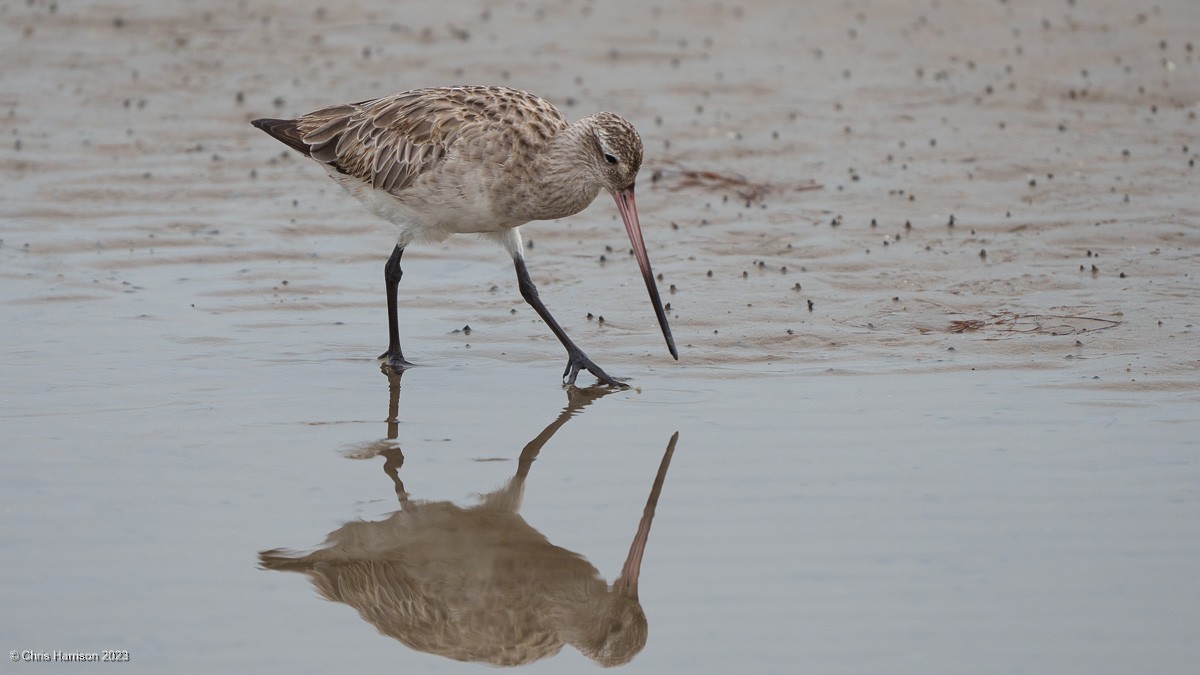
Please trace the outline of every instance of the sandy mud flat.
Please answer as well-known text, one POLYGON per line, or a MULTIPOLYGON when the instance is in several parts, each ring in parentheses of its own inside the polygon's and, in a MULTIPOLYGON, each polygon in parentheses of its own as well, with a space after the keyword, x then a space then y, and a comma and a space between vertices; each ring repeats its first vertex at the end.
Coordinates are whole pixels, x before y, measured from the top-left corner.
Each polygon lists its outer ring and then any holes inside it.
MULTIPOLYGON (((321 590, 319 576, 264 569, 260 551, 314 548, 353 522, 398 523, 408 504, 468 508, 520 478, 525 501, 507 517, 613 582, 619 575, 657 475, 663 479, 639 588, 649 634, 627 668, 649 672, 1183 672, 1199 661, 1200 423, 1200 7, 1188 0, 1139 5, 1101 0, 766 2, 9 2, 0 2, 0 552, 0 636, 19 662, 53 651, 128 651, 133 672, 346 668, 450 672, 472 669, 470 649, 453 656, 391 633, 366 606, 321 590), (523 226, 530 270, 548 306, 593 360, 634 387, 604 394, 559 388, 562 348, 520 296, 504 252, 470 237, 408 250, 400 293, 405 353, 422 366, 390 380, 373 361, 387 343, 381 268, 395 240, 392 226, 372 217, 313 165, 247 123, 427 85, 502 84, 542 94, 572 119, 607 109, 633 120, 646 143, 637 206, 681 358, 667 356, 615 208, 606 198, 572 218, 523 226), (676 431, 669 473, 656 473, 676 431)), ((530 669, 571 673, 596 667, 560 627, 530 669)), ((393 553, 416 535, 391 532, 393 553)))

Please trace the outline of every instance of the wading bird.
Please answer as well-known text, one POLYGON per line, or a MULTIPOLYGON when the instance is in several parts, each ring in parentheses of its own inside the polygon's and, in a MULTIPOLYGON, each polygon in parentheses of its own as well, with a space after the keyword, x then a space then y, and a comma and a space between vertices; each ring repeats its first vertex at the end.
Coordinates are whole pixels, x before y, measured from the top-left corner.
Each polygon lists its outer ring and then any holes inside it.
POLYGON ((615 198, 671 356, 679 359, 646 252, 635 205, 634 184, 642 159, 642 143, 636 130, 625 118, 601 111, 570 124, 554 106, 533 94, 502 87, 463 86, 419 89, 367 101, 324 108, 291 120, 257 119, 251 124, 321 164, 329 175, 377 215, 399 226, 400 234, 384 270, 389 317, 389 347, 380 358, 395 370, 408 367, 400 346, 397 318, 397 287, 402 275, 400 261, 405 248, 414 241, 441 241, 453 234, 478 234, 498 242, 513 258, 520 292, 564 346, 569 356, 563 382, 572 385, 583 368, 609 386, 626 387, 594 364, 568 336, 543 304, 525 266, 518 226, 531 221, 562 218, 583 211, 604 188, 615 198))

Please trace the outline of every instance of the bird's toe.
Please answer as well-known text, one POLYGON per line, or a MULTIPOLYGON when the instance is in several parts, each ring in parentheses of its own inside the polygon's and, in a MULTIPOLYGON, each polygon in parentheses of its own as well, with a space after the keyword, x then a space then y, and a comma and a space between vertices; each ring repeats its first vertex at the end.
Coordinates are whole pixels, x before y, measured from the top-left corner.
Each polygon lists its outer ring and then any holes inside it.
POLYGON ((414 367, 415 364, 408 361, 401 355, 393 355, 390 351, 382 354, 378 358, 384 362, 383 365, 386 367, 396 371, 401 371, 408 368, 414 367))
POLYGON ((628 388, 628 385, 617 380, 606 373, 583 354, 579 353, 571 355, 563 375, 564 385, 574 385, 580 370, 586 370, 596 377, 600 382, 611 387, 622 388, 628 388))

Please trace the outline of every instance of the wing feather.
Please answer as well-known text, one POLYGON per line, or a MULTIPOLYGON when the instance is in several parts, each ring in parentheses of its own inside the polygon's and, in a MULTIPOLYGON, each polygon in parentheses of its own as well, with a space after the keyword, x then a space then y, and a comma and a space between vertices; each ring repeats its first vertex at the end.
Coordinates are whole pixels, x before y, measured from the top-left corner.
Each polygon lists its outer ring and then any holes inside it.
POLYGON ((343 173, 354 176, 378 189, 397 194, 445 160, 454 144, 483 132, 492 123, 511 116, 513 110, 522 110, 540 116, 539 125, 549 121, 548 133, 566 126, 566 121, 554 107, 541 99, 520 91, 498 87, 451 87, 415 90, 353 104, 330 106, 294 120, 311 157, 343 173))

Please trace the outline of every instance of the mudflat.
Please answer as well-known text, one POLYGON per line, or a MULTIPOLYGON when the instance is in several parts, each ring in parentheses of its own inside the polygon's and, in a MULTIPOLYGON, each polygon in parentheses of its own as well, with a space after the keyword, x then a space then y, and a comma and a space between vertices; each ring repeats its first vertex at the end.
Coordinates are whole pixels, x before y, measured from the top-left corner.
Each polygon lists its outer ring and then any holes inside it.
MULTIPOLYGON (((1182 672, 1198 661, 1196 560, 1200 553, 1200 334, 1200 167, 1200 11, 1188 0, 1141 6, 1101 1, 1010 2, 606 3, 0 3, 0 352, 1 634, 19 662, 58 652, 128 652, 134 672, 394 667, 443 673, 471 667, 391 635, 358 604, 326 599, 314 576, 262 569, 261 551, 316 548, 350 522, 394 522, 406 502, 469 508, 522 474, 521 521, 613 582, 620 574, 668 443, 679 432, 641 564, 639 600, 649 626, 644 647, 626 667, 651 672, 1182 672), (615 207, 605 198, 575 217, 523 226, 529 269, 551 311, 595 362, 633 387, 617 393, 559 386, 566 354, 519 294, 506 254, 470 237, 408 249, 399 292, 404 354, 419 365, 399 379, 381 374, 374 358, 387 344, 383 267, 396 235, 306 160, 248 124, 423 86, 497 83, 537 93, 574 119, 601 109, 619 113, 637 126, 646 145, 637 196, 643 231, 681 357, 668 356, 615 207)), ((567 673, 594 667, 576 645, 527 666, 567 673)))

